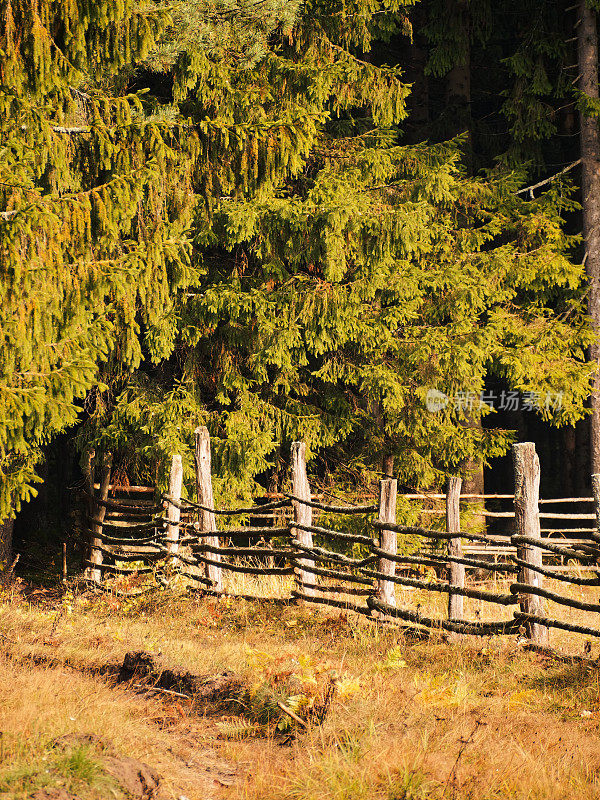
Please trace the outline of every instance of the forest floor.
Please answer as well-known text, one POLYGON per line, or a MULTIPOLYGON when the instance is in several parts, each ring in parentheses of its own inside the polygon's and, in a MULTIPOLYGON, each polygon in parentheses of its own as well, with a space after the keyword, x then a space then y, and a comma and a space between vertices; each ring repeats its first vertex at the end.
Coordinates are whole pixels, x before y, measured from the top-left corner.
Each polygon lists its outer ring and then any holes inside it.
POLYGON ((130 601, 113 596, 42 590, 31 592, 17 586, 0 593, 0 800, 97 800, 101 798, 186 800, 458 800, 600 798, 600 667, 592 663, 563 663, 527 650, 514 638, 447 643, 436 635, 422 641, 390 626, 327 609, 275 603, 209 598, 164 590, 130 601), (157 677, 118 676, 125 655, 140 650, 162 667, 233 681, 235 691, 213 703, 199 704, 185 682, 159 683, 157 677))

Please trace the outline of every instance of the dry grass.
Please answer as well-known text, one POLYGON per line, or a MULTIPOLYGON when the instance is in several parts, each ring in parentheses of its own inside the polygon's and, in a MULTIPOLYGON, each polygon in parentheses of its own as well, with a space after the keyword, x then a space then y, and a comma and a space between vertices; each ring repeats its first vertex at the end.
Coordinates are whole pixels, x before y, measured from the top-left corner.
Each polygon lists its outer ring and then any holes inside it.
POLYGON ((112 790, 108 796, 126 797, 102 770, 102 755, 130 756, 151 765, 162 775, 167 798, 185 794, 191 797, 210 797, 214 779, 205 769, 193 771, 187 765, 197 747, 206 752, 205 764, 219 765, 219 758, 211 749, 217 732, 202 725, 189 725, 184 729, 178 709, 158 701, 140 697, 108 685, 102 681, 65 668, 38 666, 4 657, 0 662, 0 729, 3 733, 0 754, 0 798, 32 797, 35 790, 47 785, 76 791, 77 797, 105 798, 108 785, 112 790), (70 776, 60 769, 60 762, 75 755, 91 763, 92 781, 87 774, 70 776), (89 747, 85 744, 90 734, 95 738, 89 747), (69 742, 66 752, 60 742, 69 742))
MULTIPOLYGON (((92 752, 81 756, 92 764, 87 781, 55 771, 57 736, 94 734, 118 753, 144 760, 162 773, 164 797, 201 800, 222 795, 237 800, 422 800, 600 798, 600 673, 595 667, 555 663, 519 648, 514 638, 446 644, 435 635, 427 642, 406 639, 398 629, 328 610, 231 600, 202 599, 164 592, 130 603, 114 598, 69 598, 32 604, 17 595, 0 600, 0 731, 0 799, 31 797, 31 787, 49 774, 54 781, 69 781, 84 800, 109 795, 92 752), (230 669, 254 680, 259 668, 263 676, 293 670, 301 661, 308 682, 335 669, 340 677, 340 692, 324 723, 285 745, 273 738, 242 741, 220 740, 213 719, 192 716, 184 702, 149 699, 109 685, 95 670, 136 648, 160 654, 166 663, 204 674, 230 669), (14 777, 25 769, 34 770, 31 780, 14 777), (232 786, 226 788, 228 772, 238 774, 232 786)), ((427 613, 442 610, 446 598, 436 598, 432 608, 429 595, 412 592, 397 598, 413 608, 418 601, 427 613)), ((573 611, 573 620, 593 622, 590 616, 573 611)), ((561 644, 561 634, 553 634, 553 645, 561 644)), ((582 639, 568 641, 581 650, 582 639)))

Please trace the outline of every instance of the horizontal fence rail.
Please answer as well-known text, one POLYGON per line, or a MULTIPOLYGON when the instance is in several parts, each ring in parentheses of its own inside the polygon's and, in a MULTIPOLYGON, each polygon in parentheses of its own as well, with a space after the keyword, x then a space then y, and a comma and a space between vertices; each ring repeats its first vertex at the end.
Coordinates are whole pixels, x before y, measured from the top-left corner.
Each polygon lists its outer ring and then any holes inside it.
POLYGON ((600 638, 600 625, 562 617, 561 610, 600 614, 598 597, 569 596, 569 589, 580 593, 600 585, 600 476, 593 476, 594 497, 539 499, 539 461, 531 443, 514 445, 515 494, 461 494, 461 479, 450 477, 446 493, 399 494, 400 500, 438 506, 418 509, 418 514, 433 524, 399 524, 396 514, 396 480, 382 479, 378 504, 334 505, 312 495, 307 476, 304 443, 297 442, 292 445, 292 492, 264 497, 244 507, 214 508, 208 430, 199 427, 196 432, 197 500, 182 498, 182 457, 174 455, 168 489, 159 504, 147 486, 120 491, 110 484, 111 458, 107 454, 98 465, 101 479, 94 485, 89 476, 85 495, 89 544, 85 576, 98 586, 103 576, 154 576, 161 584, 179 574, 201 592, 251 595, 232 586, 233 576, 275 580, 273 590, 281 600, 294 600, 348 610, 376 619, 395 619, 422 629, 445 631, 449 635, 495 636, 520 634, 538 645, 547 646, 550 628, 600 638), (540 505, 592 503, 593 513, 540 511, 540 505), (447 611, 436 616, 420 610, 428 597, 433 608, 447 603, 447 611), (480 507, 487 501, 494 504, 512 502, 512 510, 490 510, 480 507), (540 519, 560 520, 561 528, 540 528, 540 519), (582 528, 576 524, 582 519, 595 521, 594 527, 582 528), (557 581, 559 591, 544 586, 543 581, 557 581), (445 524, 438 529, 437 517, 445 515, 445 524), (565 526, 565 520, 576 522, 573 527, 565 526))

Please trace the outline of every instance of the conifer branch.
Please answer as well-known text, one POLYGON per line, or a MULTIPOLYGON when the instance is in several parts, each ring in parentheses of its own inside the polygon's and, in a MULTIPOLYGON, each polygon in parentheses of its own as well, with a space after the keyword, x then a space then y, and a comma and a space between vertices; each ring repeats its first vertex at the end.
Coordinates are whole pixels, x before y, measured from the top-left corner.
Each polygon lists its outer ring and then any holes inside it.
POLYGON ((339 45, 334 44, 328 38, 325 43, 331 49, 339 52, 351 60, 368 68, 373 68, 374 65, 359 58, 344 48, 339 45))
POLYGON ((550 183, 562 175, 568 172, 582 163, 582 159, 580 158, 570 164, 555 174, 531 186, 525 187, 517 191, 516 194, 521 194, 534 191, 534 190, 550 183))
POLYGON ((68 200, 78 200, 84 197, 103 190, 124 180, 132 179, 136 176, 148 171, 156 163, 152 160, 145 165, 137 168, 126 174, 121 175, 117 175, 104 183, 78 192, 61 195, 54 197, 41 197, 28 206, 15 210, 0 212, 0 219, 7 220, 13 217, 13 216, 34 206, 40 201, 49 200, 53 202, 58 202, 68 200))

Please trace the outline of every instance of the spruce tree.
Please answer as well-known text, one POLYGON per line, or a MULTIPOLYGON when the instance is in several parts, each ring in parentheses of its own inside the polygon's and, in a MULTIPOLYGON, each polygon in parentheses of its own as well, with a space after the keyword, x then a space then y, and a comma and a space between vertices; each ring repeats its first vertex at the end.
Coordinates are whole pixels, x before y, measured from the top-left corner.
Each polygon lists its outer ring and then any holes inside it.
MULTIPOLYGON (((251 66, 220 63, 208 80, 203 72, 189 76, 188 59, 173 66, 176 103, 189 120, 223 115, 228 124, 288 125, 298 137, 288 135, 283 158, 247 138, 232 173, 219 172, 202 190, 204 203, 195 220, 193 258, 204 263, 199 286, 182 301, 180 360, 171 374, 138 377, 126 387, 113 410, 104 408, 92 421, 92 436, 128 431, 145 430, 145 448, 157 441, 157 427, 144 409, 159 407, 175 376, 182 421, 171 420, 171 438, 162 440, 163 454, 186 430, 186 419, 208 423, 213 437, 218 491, 248 491, 256 475, 269 469, 293 439, 305 438, 310 450, 369 468, 380 466, 382 456, 395 456, 398 474, 406 483, 425 485, 471 458, 485 459, 504 452, 511 437, 504 431, 464 428, 463 422, 490 412, 478 399, 490 375, 498 375, 513 389, 542 395, 541 414, 559 424, 577 419, 590 385, 582 351, 588 340, 581 304, 583 270, 567 258, 573 240, 563 232, 563 214, 573 208, 567 189, 559 186, 531 202, 517 194, 524 175, 503 170, 480 179, 466 174, 461 155, 464 141, 403 146, 400 139, 408 91, 397 68, 369 60, 373 38, 409 37, 410 22, 401 4, 385 12, 360 2, 343 6, 316 1, 305 6, 291 33, 251 66), (427 394, 436 391, 454 399, 437 414, 427 411, 427 394)), ((271 137, 271 149, 282 140, 271 137)))
POLYGON ((187 259, 190 202, 179 200, 181 174, 172 174, 173 153, 164 128, 146 115, 140 96, 107 90, 121 69, 147 56, 169 19, 159 6, 139 7, 131 2, 72 2, 1 0, 0 10, 3 26, 0 36, 0 142, 0 271, 2 290, 0 325, 4 338, 0 363, 0 520, 32 495, 41 445, 75 422, 89 391, 100 392, 99 365, 111 361, 122 370, 135 370, 144 355, 154 362, 170 355, 176 334, 173 298, 179 286, 188 285, 195 275, 187 259))
MULTIPOLYGON (((267 174, 258 175, 259 163, 274 174, 304 151, 314 119, 290 112, 285 120, 250 119, 240 106, 237 120, 225 109, 210 108, 213 81, 223 97, 227 92, 228 70, 218 68, 224 52, 243 78, 248 66, 265 57, 272 31, 289 32, 294 6, 277 0, 264 3, 159 3, 141 7, 127 0, 122 3, 44 0, 33 5, 23 0, 1 0, 0 15, 5 24, 0 35, 0 127, 2 146, 0 165, 0 271, 3 301, 0 316, 4 340, 0 365, 0 521, 34 493, 42 445, 89 413, 107 406, 141 367, 151 370, 171 357, 178 335, 180 292, 198 283, 198 268, 189 261, 193 215, 208 214, 220 193, 274 180, 267 174), (139 77, 158 68, 170 70, 168 99, 148 93, 139 77), (200 119, 179 111, 177 103, 192 92, 205 93, 206 108, 200 119)), ((231 109, 241 94, 231 97, 231 109)))
MULTIPOLYGON (((596 372, 589 399, 590 417, 581 446, 587 451, 583 473, 600 471, 600 399, 598 378, 600 319, 598 292, 600 247, 597 162, 600 150, 598 128, 598 61, 597 2, 586 0, 574 5, 570 3, 518 3, 507 0, 495 7, 496 22, 506 18, 516 22, 513 35, 508 37, 512 49, 505 61, 510 70, 502 111, 509 125, 507 147, 501 158, 507 165, 527 166, 535 186, 538 178, 566 172, 580 187, 581 215, 571 215, 571 220, 582 232, 582 246, 576 254, 587 267, 587 309, 595 335, 588 352, 590 363, 596 372), (579 116, 579 132, 575 128, 579 116)), ((580 490, 586 491, 589 480, 584 476, 580 490)))
POLYGON ((386 42, 410 44, 410 2, 310 0, 297 8, 281 3, 211 3, 196 1, 150 6, 45 2, 42 15, 31 15, 29 4, 3 1, 2 10, 11 21, 1 45, 4 82, 1 123, 7 156, 3 168, 2 257, 4 350, 2 427, 3 513, 31 492, 39 445, 80 418, 79 444, 113 450, 118 467, 162 483, 170 453, 183 452, 190 477, 192 430, 197 423, 208 423, 214 440, 217 496, 249 493, 257 476, 272 469, 292 439, 305 438, 311 453, 372 469, 393 454, 398 474, 407 483, 426 485, 471 457, 485 459, 505 451, 511 436, 505 431, 464 429, 463 420, 491 410, 478 399, 489 374, 499 375, 515 390, 565 395, 561 406, 542 406, 540 413, 560 424, 578 418, 589 384, 582 353, 589 339, 581 309, 583 270, 567 258, 573 241, 563 230, 563 215, 574 206, 560 184, 531 201, 517 194, 523 175, 505 170, 479 178, 465 172, 461 141, 402 144, 410 88, 394 63, 386 63, 386 42), (452 398, 438 413, 426 409, 432 391, 452 398))
MULTIPOLYGON (((447 99, 440 101, 453 74, 468 53, 470 59, 469 140, 468 164, 475 170, 499 164, 527 175, 530 197, 552 183, 555 174, 582 186, 573 196, 583 205, 565 213, 565 223, 570 231, 585 231, 581 245, 572 250, 572 257, 585 263, 591 286, 587 295, 587 304, 592 318, 594 252, 592 220, 595 192, 584 189, 594 178, 593 159, 583 153, 590 143, 590 133, 597 132, 597 111, 593 95, 597 88, 597 68, 590 64, 584 69, 581 54, 581 44, 588 41, 588 51, 597 45, 597 35, 584 36, 584 30, 595 24, 594 3, 579 4, 502 1, 498 3, 462 3, 458 0, 424 0, 422 5, 428 12, 427 24, 415 17, 420 26, 420 42, 428 41, 428 62, 427 66, 431 116, 438 116, 440 121, 421 126, 420 135, 439 137, 457 130, 451 126, 457 117, 447 99), (582 136, 587 130, 586 147, 578 147, 577 110, 580 114, 582 136), (582 85, 585 72, 587 76, 585 91, 582 85)), ((589 493, 590 441, 594 450, 596 413, 592 412, 591 431, 586 419, 576 429, 569 425, 559 437, 548 435, 547 440, 567 449, 569 457, 560 460, 571 477, 569 493, 589 493)), ((590 362, 598 362, 591 346, 590 362)))

